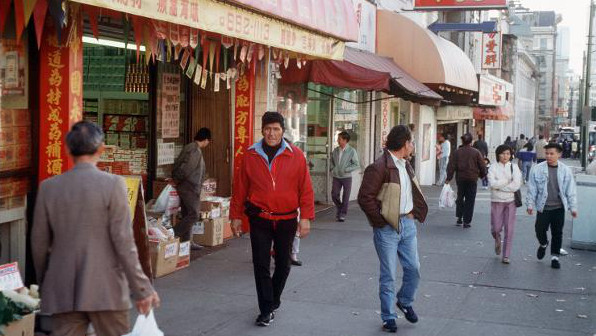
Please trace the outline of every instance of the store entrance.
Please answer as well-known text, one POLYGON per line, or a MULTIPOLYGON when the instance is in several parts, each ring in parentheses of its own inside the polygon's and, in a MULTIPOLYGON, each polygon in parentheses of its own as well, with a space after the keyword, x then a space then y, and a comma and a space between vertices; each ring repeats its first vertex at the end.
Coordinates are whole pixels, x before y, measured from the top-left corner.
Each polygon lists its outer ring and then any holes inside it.
POLYGON ((217 180, 217 196, 228 197, 231 195, 231 153, 230 90, 223 90, 216 92, 209 90, 190 90, 191 129, 190 134, 191 140, 200 128, 205 127, 209 128, 212 133, 212 141, 203 151, 206 167, 207 176, 217 180))
POLYGON ((444 124, 439 124, 437 127, 437 134, 441 134, 441 133, 445 134, 446 138, 450 141, 451 145, 451 153, 453 153, 457 148, 457 140, 459 136, 458 131, 458 123, 446 123, 444 124))

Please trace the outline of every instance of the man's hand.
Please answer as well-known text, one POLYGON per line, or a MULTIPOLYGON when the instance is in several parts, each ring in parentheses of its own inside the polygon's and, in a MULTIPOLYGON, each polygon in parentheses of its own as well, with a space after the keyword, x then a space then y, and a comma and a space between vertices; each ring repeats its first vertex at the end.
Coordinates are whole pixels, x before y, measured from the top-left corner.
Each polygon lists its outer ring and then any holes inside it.
POLYGON ((153 292, 152 294, 145 298, 137 301, 136 303, 136 307, 139 313, 145 315, 146 315, 150 312, 152 308, 156 308, 159 307, 160 303, 160 299, 157 293, 158 292, 153 292))
POLYGON ((301 219, 299 222, 298 227, 298 231, 300 235, 300 238, 303 238, 309 235, 310 231, 310 220, 308 219, 301 219))
POLYGON ((573 218, 577 218, 578 216, 578 212, 576 211, 571 211, 571 212, 573 218))
POLYGON ((234 235, 234 236, 239 237, 242 235, 242 220, 240 219, 234 219, 231 224, 231 228, 234 235))
POLYGON ((448 181, 447 179, 445 182, 445 185, 449 185, 450 183, 449 179, 448 181))
POLYGON ((527 211, 528 214, 531 215, 533 214, 533 209, 532 208, 528 208, 527 211))

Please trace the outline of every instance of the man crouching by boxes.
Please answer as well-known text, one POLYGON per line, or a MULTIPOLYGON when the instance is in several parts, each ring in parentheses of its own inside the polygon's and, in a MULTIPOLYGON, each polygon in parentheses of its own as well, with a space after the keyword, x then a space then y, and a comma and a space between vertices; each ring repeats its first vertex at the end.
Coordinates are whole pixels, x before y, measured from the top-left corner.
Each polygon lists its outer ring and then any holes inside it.
POLYGON ((239 171, 235 173, 230 213, 234 233, 238 236, 241 232, 243 214, 248 215, 251 233, 250 233, 254 271, 260 313, 255 322, 258 326, 268 326, 273 320, 275 310, 282 304, 280 299, 290 270, 290 252, 297 229, 303 238, 310 232, 310 220, 314 219, 314 196, 306 158, 301 150, 283 139, 285 129, 283 116, 276 112, 266 112, 262 118, 262 131, 263 139, 250 147, 243 158, 239 171), (273 242, 275 257, 275 270, 272 278, 270 274, 271 247, 273 242), (300 210, 300 219, 298 224, 298 210, 300 210))

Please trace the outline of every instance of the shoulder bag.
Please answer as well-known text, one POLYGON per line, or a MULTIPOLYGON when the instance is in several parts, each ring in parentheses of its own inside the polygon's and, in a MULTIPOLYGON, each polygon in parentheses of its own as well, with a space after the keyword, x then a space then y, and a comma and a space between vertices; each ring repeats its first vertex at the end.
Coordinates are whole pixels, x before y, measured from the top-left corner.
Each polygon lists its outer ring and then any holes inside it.
MULTIPOLYGON (((516 207, 520 208, 523 204, 522 201, 521 188, 514 192, 514 199, 516 207)), ((513 179, 513 164, 511 164, 510 169, 511 167, 512 181, 513 179)))

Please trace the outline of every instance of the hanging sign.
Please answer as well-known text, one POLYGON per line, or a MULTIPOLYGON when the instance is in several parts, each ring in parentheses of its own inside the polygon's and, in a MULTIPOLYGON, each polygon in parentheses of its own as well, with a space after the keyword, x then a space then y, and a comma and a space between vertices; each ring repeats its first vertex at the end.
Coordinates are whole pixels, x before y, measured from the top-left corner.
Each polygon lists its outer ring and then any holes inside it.
POLYGON ((415 0, 414 10, 428 10, 432 11, 437 10, 462 10, 467 9, 471 10, 488 9, 507 9, 507 0, 415 0))
POLYGON ((381 101, 381 130, 380 134, 381 138, 381 147, 385 147, 386 140, 391 128, 390 119, 390 108, 391 100, 389 99, 385 99, 381 101))
POLYGON ((179 138, 180 106, 180 76, 177 74, 167 73, 163 73, 162 78, 161 96, 162 130, 162 139, 173 138, 179 138))
POLYGON ((505 82, 499 79, 495 78, 491 76, 484 75, 480 75, 479 80, 479 93, 478 104, 482 105, 499 106, 504 106, 506 103, 506 86, 505 82))
POLYGON ((502 37, 501 32, 494 32, 492 33, 483 33, 482 46, 482 69, 501 69, 501 59, 502 37))

